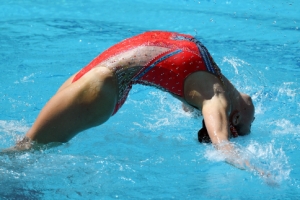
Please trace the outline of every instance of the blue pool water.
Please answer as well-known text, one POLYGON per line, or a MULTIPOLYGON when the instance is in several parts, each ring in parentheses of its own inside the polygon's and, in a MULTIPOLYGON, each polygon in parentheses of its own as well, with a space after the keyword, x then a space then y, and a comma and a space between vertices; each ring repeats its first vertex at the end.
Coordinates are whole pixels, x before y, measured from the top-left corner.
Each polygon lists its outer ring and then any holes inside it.
POLYGON ((252 172, 237 169, 227 164, 211 145, 204 145, 197 142, 197 131, 201 125, 201 119, 195 115, 183 113, 179 102, 167 94, 150 87, 134 86, 127 101, 120 111, 104 125, 83 132, 65 144, 50 148, 44 146, 41 150, 13 155, 0 155, 0 199, 296 199, 300 198, 300 163, 299 159, 300 145, 300 56, 300 5, 299 1, 219 0, 198 1, 186 0, 167 0, 153 1, 139 0, 117 1, 91 0, 79 1, 64 0, 40 1, 2 0, 0 7, 0 139, 0 150, 12 146, 31 126, 42 107, 68 77, 80 69, 106 48, 126 38, 148 30, 171 30, 194 35, 206 45, 226 76, 242 91, 252 96, 256 107, 256 118, 249 136, 236 138, 232 140, 258 166, 272 173, 272 179, 265 179, 252 172))

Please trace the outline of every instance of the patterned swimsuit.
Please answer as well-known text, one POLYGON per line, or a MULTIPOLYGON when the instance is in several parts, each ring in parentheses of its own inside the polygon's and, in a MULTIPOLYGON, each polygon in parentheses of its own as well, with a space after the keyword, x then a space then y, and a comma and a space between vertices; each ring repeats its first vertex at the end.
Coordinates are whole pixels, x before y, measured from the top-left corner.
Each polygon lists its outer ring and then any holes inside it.
MULTIPOLYGON (((113 69, 118 82, 118 100, 113 114, 115 114, 121 107, 124 103, 133 84, 141 84, 154 86, 179 97, 183 97, 184 93, 183 89, 184 85, 184 80, 191 74, 198 71, 206 71, 215 75, 223 82, 220 70, 205 47, 201 43, 191 36, 174 32, 154 31, 149 31, 125 40, 117 44, 106 50, 85 67, 74 77, 73 82, 81 78, 86 73, 96 66, 103 65, 113 69), (149 62, 136 66, 129 62, 125 64, 121 61, 112 59, 131 50, 146 46, 147 47, 160 47, 168 49, 161 53, 149 62), (110 67, 111 64, 115 67, 110 67)), ((141 56, 142 52, 135 54, 131 57, 141 56)))

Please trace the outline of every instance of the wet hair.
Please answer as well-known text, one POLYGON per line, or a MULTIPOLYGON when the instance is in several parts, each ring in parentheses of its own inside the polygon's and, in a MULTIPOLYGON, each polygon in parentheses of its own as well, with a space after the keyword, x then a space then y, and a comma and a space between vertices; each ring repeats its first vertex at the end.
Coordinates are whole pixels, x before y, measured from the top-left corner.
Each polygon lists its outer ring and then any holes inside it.
MULTIPOLYGON (((211 140, 208 133, 204 120, 202 120, 202 127, 198 132, 198 141, 201 143, 211 143, 211 140)), ((234 137, 238 137, 238 135, 239 135, 237 130, 238 128, 232 125, 232 123, 229 124, 229 129, 231 133, 231 137, 236 138, 234 137)))
POLYGON ((211 143, 211 140, 208 134, 205 124, 204 120, 202 120, 202 127, 198 132, 198 141, 201 143, 211 143))

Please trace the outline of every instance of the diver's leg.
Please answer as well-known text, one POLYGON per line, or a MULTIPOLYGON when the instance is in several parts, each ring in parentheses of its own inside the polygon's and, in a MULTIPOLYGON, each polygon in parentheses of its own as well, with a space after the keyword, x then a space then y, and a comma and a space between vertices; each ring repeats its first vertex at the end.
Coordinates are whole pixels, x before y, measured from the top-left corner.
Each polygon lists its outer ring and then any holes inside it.
POLYGON ((72 84, 72 82, 76 74, 74 74, 74 75, 67 79, 60 87, 57 92, 57 93, 61 91, 72 84))
POLYGON ((87 73, 77 81, 64 88, 54 95, 42 110, 30 130, 27 132, 26 137, 32 140, 40 143, 59 142, 66 142, 81 131, 101 124, 108 120, 112 114, 116 104, 117 98, 117 84, 113 75, 109 69, 101 67, 97 67, 87 73))

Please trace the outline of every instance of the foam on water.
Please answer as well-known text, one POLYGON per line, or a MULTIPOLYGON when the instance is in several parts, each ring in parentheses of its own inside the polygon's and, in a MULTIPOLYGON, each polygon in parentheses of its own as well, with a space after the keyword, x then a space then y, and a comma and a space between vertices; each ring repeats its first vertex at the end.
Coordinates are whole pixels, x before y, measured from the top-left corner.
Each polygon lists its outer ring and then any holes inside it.
POLYGON ((222 64, 227 63, 229 63, 235 70, 235 74, 238 75, 239 73, 239 72, 238 68, 243 66, 245 65, 249 66, 250 64, 241 59, 233 57, 224 57, 222 61, 222 64))
POLYGON ((8 121, 2 120, 0 120, 0 140, 1 142, 0 149, 8 147, 12 145, 14 145, 14 143, 22 138, 24 134, 28 131, 29 127, 28 126, 24 120, 19 121, 13 120, 8 121))
POLYGON ((300 126, 300 125, 296 125, 290 121, 286 119, 279 119, 269 123, 269 124, 277 127, 272 130, 273 135, 274 134, 278 134, 287 135, 291 134, 299 136, 300 126))
MULTIPOLYGON (((262 177, 268 182, 279 184, 283 181, 290 179, 289 175, 291 170, 288 160, 288 158, 282 148, 276 148, 273 143, 265 144, 261 144, 255 141, 251 141, 246 147, 242 147, 241 145, 235 144, 235 148, 237 149, 238 154, 241 158, 249 161, 251 165, 263 171, 267 174, 269 174, 268 177, 262 177)), ((204 157, 209 160, 215 162, 225 161, 225 157, 217 150, 212 147, 207 147, 204 157)), ((251 169, 247 169, 252 171, 256 174, 258 172, 251 169)))

